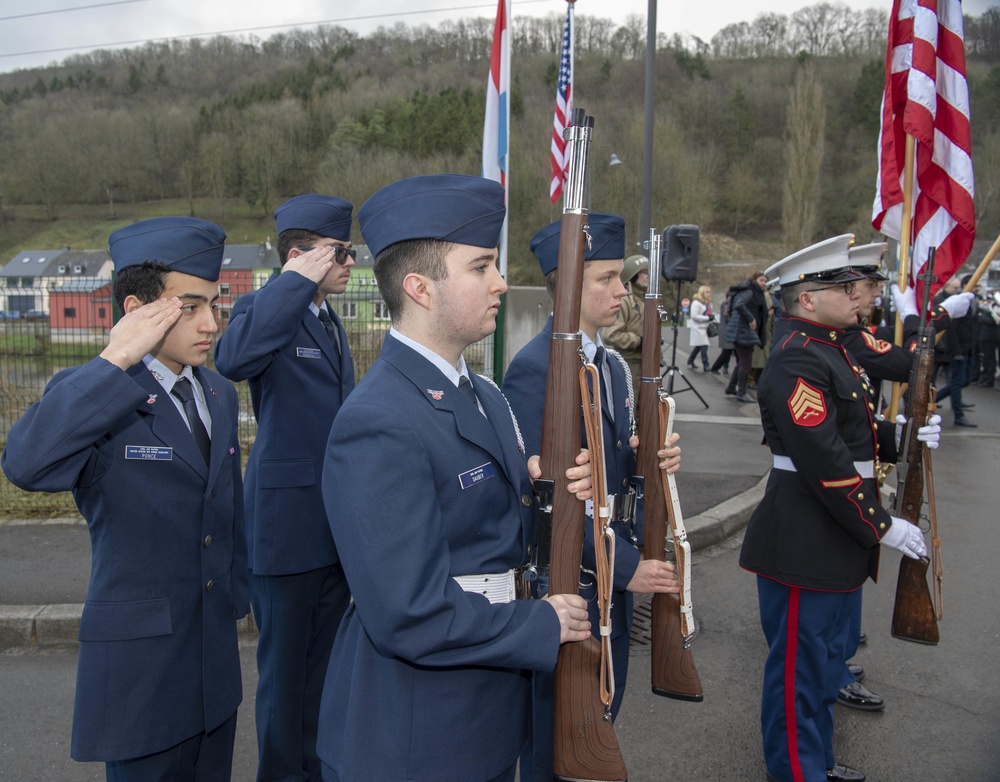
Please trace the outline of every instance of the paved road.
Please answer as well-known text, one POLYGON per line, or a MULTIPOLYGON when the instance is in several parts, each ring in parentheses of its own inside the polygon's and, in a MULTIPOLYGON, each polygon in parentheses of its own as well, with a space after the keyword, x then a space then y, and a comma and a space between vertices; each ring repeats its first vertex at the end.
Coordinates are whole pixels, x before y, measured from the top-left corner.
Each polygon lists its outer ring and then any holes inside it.
MULTIPOLYGON (((868 670, 867 685, 887 699, 887 710, 873 714, 837 708, 836 750, 840 761, 862 768, 873 782, 900 782, 917 779, 933 782, 1000 782, 1000 668, 997 651, 1000 629, 996 600, 1000 585, 994 552, 1000 547, 993 501, 1000 460, 1000 394, 992 390, 968 389, 979 430, 958 430, 946 424, 943 448, 934 458, 945 562, 945 615, 940 646, 928 647, 891 639, 889 628, 898 555, 890 552, 883 558, 881 584, 866 586, 864 626, 871 640, 856 658, 868 670)), ((648 651, 635 649, 630 685, 617 727, 632 781, 670 780, 725 782, 764 779, 758 722, 761 670, 765 648, 757 620, 754 578, 737 567, 738 536, 694 556, 695 611, 702 630, 693 649, 706 694, 705 703, 693 704, 661 699, 648 693, 648 651)), ((103 779, 103 766, 69 761, 69 734, 76 661, 73 646, 37 646, 0 650, 0 781, 74 782, 103 779)), ((750 412, 724 400, 717 380, 697 374, 691 378, 712 404, 712 411, 736 419, 703 424, 695 417, 705 413, 692 394, 682 394, 679 401, 685 416, 685 470, 703 475, 714 475, 718 486, 748 475, 740 460, 754 459, 750 474, 764 474, 756 455, 760 429, 738 424, 750 412)), ((246 698, 240 714, 234 781, 249 782, 254 779, 253 692, 256 683, 252 647, 242 652, 246 698)), ((36 568, 30 574, 41 583, 47 575, 36 568)))

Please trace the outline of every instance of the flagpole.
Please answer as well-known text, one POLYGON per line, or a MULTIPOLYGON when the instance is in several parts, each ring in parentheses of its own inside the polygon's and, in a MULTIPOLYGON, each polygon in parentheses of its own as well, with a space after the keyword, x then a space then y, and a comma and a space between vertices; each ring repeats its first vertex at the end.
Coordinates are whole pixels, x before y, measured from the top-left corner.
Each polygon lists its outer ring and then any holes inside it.
MULTIPOLYGON (((906 134, 903 181, 903 201, 901 218, 899 267, 897 277, 897 285, 902 293, 908 286, 909 276, 912 208, 915 153, 915 139, 910 134, 906 134)), ((898 413, 901 394, 901 383, 892 382, 889 410, 893 421, 898 413)), ((903 317, 897 311, 895 321, 894 342, 898 347, 903 345, 903 317)), ((921 313, 922 318, 927 313, 921 313)))
POLYGON ((999 235, 975 271, 969 281, 964 287, 963 292, 970 292, 974 290, 979 283, 979 281, 988 268, 991 263, 1000 250, 1000 235, 999 235))

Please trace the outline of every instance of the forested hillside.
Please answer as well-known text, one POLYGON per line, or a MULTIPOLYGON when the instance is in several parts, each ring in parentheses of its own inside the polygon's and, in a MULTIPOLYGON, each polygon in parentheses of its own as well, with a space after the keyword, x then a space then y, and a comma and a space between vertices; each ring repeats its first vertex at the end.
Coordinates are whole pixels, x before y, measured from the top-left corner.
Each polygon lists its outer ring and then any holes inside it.
MULTIPOLYGON (((194 39, 70 57, 58 66, 0 74, 0 260, 25 247, 45 246, 48 237, 76 244, 50 228, 87 205, 105 220, 97 234, 105 236, 118 223, 162 212, 156 201, 226 224, 240 218, 240 241, 262 241, 273 234, 272 210, 290 195, 314 191, 338 194, 360 205, 374 190, 399 177, 442 171, 478 173, 492 20, 475 18, 432 28, 398 26, 363 37, 337 27, 275 35, 268 39, 194 39)), ((785 247, 848 230, 869 238, 883 72, 885 12, 853 13, 823 2, 787 17, 766 13, 750 24, 731 24, 709 42, 661 36, 657 51, 653 225, 700 224, 705 260, 771 259, 785 247)), ((597 119, 592 158, 592 208, 625 215, 631 241, 638 241, 642 172, 645 20, 634 16, 623 25, 579 15, 574 101, 597 119), (612 151, 624 165, 606 166, 612 151)), ((527 250, 529 237, 559 213, 548 199, 549 147, 562 18, 545 19, 515 19, 512 32, 511 281, 536 284, 540 278, 527 250)), ((1000 8, 966 21, 979 236, 997 236, 1000 224, 1000 8)))

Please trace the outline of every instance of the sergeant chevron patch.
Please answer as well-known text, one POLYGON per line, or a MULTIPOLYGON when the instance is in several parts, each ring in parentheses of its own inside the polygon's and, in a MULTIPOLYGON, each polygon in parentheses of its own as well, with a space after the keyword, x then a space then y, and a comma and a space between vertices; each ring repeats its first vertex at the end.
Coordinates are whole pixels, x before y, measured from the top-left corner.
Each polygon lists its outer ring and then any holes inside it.
POLYGON ((795 388, 787 402, 794 422, 801 426, 811 427, 816 426, 824 421, 827 413, 824 398, 821 392, 811 386, 800 377, 795 388))
POLYGON ((862 335, 867 347, 876 353, 881 354, 889 352, 893 345, 883 340, 877 339, 876 337, 866 330, 862 330, 862 335))

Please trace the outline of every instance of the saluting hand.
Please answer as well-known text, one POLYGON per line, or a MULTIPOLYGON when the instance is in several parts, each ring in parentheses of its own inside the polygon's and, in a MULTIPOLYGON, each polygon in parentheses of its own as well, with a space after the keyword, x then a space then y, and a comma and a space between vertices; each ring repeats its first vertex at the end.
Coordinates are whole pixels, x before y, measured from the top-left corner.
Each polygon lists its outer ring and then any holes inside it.
POLYGON ((560 623, 560 643, 585 640, 591 636, 590 626, 585 599, 578 595, 561 594, 546 596, 543 600, 551 605, 555 611, 560 623))
POLYGON ((99 355, 124 370, 136 364, 159 344, 180 316, 182 303, 178 297, 167 299, 160 299, 138 307, 125 314, 112 329, 107 347, 99 355))
POLYGON ((289 257, 284 266, 282 271, 294 271, 298 273, 317 284, 321 282, 332 267, 334 262, 335 249, 331 246, 321 246, 294 255, 289 257))
POLYGON ((651 593, 679 593, 680 587, 674 563, 643 559, 639 564, 632 578, 626 587, 627 591, 640 594, 651 593))

